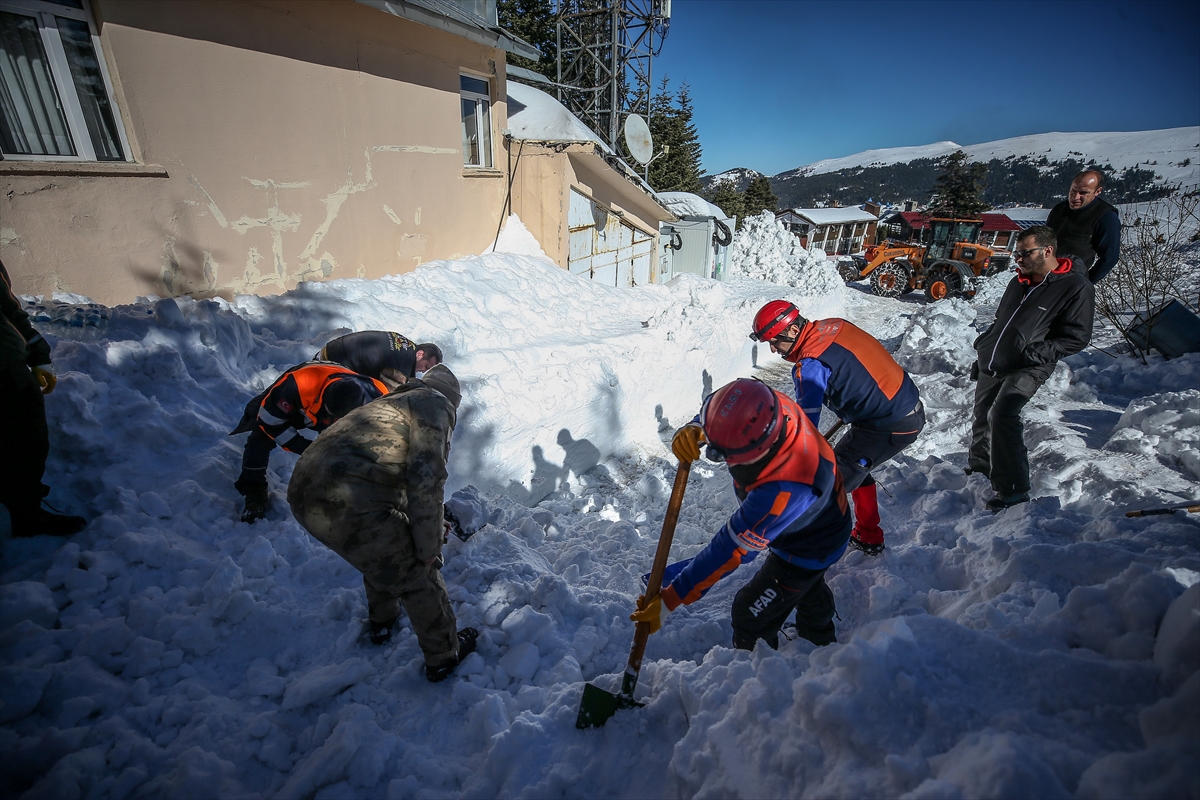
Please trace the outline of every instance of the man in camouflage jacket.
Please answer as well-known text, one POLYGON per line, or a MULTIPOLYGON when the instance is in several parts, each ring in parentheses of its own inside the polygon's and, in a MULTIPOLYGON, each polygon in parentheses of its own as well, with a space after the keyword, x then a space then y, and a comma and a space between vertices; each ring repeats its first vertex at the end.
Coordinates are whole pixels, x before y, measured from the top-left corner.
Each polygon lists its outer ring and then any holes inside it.
POLYGON ((294 469, 287 496, 295 517, 308 532, 364 574, 372 642, 386 643, 403 605, 425 657, 427 678, 443 680, 474 649, 477 632, 469 628, 456 633, 456 621, 439 568, 446 531, 443 514, 443 492, 448 473, 446 465, 460 397, 459 382, 445 365, 436 365, 421 378, 408 381, 385 396, 356 409, 331 426, 306 449, 294 469))

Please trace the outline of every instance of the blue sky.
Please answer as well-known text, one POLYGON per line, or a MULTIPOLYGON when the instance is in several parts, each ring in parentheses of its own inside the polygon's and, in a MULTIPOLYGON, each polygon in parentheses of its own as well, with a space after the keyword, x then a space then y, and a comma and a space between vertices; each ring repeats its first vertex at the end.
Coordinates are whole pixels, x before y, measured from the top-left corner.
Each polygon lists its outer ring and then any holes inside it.
POLYGON ((1050 131, 1133 131, 1200 125, 1200 2, 888 2, 799 2, 795 0, 674 0, 669 35, 653 66, 655 85, 665 74, 674 88, 685 81, 690 85, 707 173, 745 166, 771 175, 818 160, 873 149, 952 140, 963 145, 1050 131))

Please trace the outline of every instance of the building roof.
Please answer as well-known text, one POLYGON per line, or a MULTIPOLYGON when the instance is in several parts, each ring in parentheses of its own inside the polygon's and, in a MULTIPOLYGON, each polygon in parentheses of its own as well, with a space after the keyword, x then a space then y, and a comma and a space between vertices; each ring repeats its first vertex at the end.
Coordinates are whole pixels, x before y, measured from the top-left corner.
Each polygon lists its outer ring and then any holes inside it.
POLYGON ((990 232, 993 231, 1016 231, 1022 228, 1004 213, 984 213, 980 215, 983 222, 982 230, 990 232))
POLYGON ((794 213, 814 225, 826 225, 863 222, 874 222, 878 220, 875 215, 856 207, 848 207, 824 208, 815 209, 801 208, 789 209, 794 213))
POLYGON ((363 4, 377 9, 385 13, 457 35, 486 46, 499 47, 507 52, 533 60, 539 59, 542 55, 534 46, 496 24, 493 20, 482 17, 467 8, 481 8, 475 4, 452 0, 356 0, 363 4))

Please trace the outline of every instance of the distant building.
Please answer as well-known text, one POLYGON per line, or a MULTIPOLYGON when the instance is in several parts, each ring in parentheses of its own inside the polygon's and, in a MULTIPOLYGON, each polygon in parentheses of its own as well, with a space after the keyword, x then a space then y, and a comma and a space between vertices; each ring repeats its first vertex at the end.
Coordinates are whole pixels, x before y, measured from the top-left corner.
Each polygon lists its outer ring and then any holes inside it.
POLYGON ((776 214, 776 219, 801 240, 802 245, 808 249, 817 248, 823 249, 827 255, 849 255, 862 252, 867 244, 873 244, 878 218, 875 213, 856 207, 787 209, 776 214))

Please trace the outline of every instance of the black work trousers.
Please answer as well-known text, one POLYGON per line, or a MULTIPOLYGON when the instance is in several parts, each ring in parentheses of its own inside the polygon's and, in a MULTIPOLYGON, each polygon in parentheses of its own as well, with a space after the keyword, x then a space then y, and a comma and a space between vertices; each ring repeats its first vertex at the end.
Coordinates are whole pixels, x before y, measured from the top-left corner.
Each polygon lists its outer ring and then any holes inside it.
POLYGON ((797 631, 800 636, 820 646, 836 642, 833 618, 835 611, 834 596, 824 580, 825 569, 811 570, 791 564, 772 553, 768 555, 764 567, 736 594, 731 610, 734 648, 751 650, 761 638, 772 648, 778 648, 778 634, 791 612, 795 610, 797 631))
POLYGON ((1000 495, 1011 496, 1025 494, 1030 490, 1028 451, 1023 439, 1023 425, 1020 413, 1048 377, 1044 369, 1017 371, 1003 375, 989 375, 980 371, 976 388, 972 434, 968 463, 971 470, 988 476, 995 491, 1000 495))
POLYGON ((243 489, 253 484, 265 484, 267 480, 266 475, 271 452, 276 446, 274 440, 256 426, 250 432, 244 447, 241 473, 235 485, 244 494, 243 489))
POLYGON ((49 490, 42 482, 49 450, 48 428, 45 413, 45 399, 30 369, 25 364, 16 364, 5 368, 0 368, 0 418, 5 421, 0 427, 0 502, 14 514, 29 513, 38 508, 49 490))
POLYGON ((860 486, 875 484, 874 478, 870 474, 872 470, 894 457, 917 439, 926 422, 923 406, 919 406, 916 411, 894 426, 896 430, 879 430, 852 423, 848 431, 837 443, 834 450, 838 468, 846 493, 852 492, 860 486))

